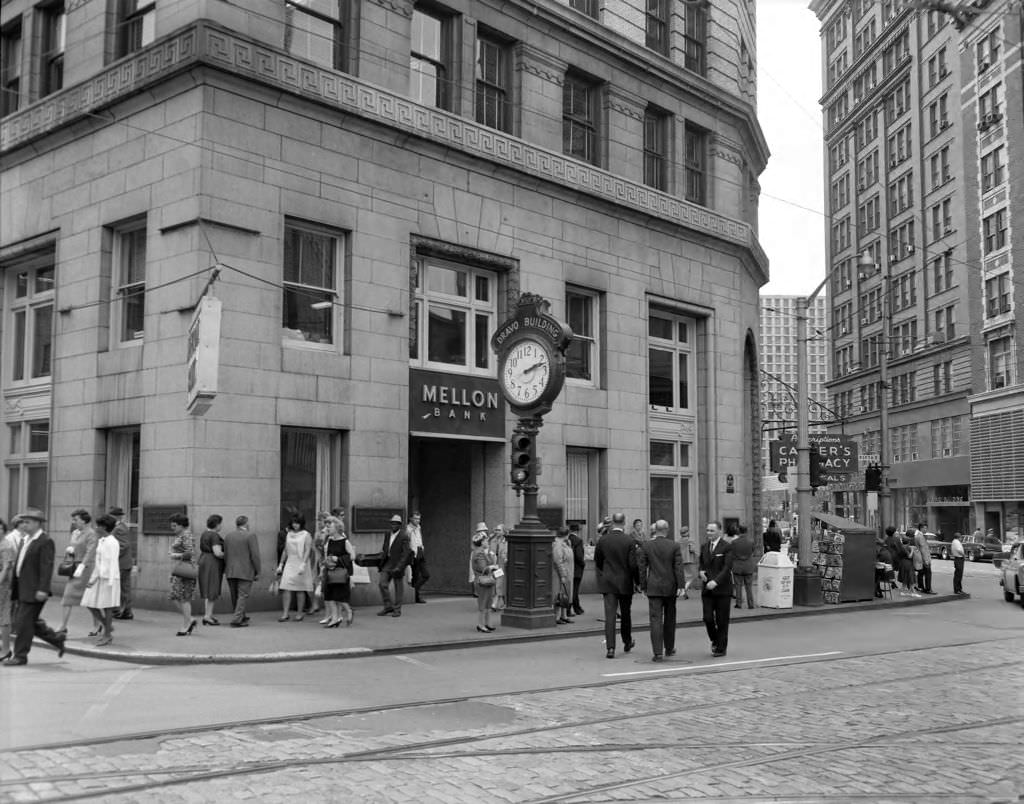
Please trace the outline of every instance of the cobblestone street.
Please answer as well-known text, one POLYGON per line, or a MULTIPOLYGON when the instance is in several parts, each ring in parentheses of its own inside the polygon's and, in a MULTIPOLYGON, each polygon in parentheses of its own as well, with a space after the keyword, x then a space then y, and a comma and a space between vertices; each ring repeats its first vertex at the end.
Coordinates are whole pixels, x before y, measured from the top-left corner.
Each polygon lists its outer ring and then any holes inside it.
POLYGON ((1013 760, 1024 716, 1019 691, 1024 683, 1024 637, 969 644, 768 666, 704 668, 704 661, 653 666, 646 660, 609 665, 609 672, 649 674, 573 688, 494 696, 210 730, 195 730, 145 739, 96 741, 74 746, 8 752, 2 759, 1 801, 103 800, 180 802, 298 798, 318 801, 477 802, 491 798, 511 802, 696 800, 851 801, 1018 801, 1024 793, 1024 780, 1013 760), (968 683, 980 675, 993 683, 968 683))

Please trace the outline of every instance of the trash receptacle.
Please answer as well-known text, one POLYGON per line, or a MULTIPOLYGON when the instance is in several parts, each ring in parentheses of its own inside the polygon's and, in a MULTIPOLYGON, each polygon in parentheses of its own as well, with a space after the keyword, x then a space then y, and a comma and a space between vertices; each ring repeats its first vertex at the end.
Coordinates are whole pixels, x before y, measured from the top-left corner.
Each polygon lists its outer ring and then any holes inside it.
POLYGON ((761 607, 774 608, 793 608, 793 589, 794 567, 785 554, 778 552, 767 552, 758 564, 757 577, 758 590, 757 597, 758 603, 761 607))

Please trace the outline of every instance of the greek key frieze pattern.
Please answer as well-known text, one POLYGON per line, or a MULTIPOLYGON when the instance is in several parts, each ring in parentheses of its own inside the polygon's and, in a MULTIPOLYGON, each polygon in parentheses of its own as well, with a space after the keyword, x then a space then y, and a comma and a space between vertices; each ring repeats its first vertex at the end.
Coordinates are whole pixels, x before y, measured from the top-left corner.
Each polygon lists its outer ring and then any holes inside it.
POLYGON ((198 23, 99 74, 95 79, 76 85, 0 122, 0 153, 135 90, 165 74, 179 70, 197 61, 211 64, 232 73, 247 74, 259 80, 442 143, 609 200, 749 248, 757 262, 765 267, 767 260, 747 224, 620 177, 596 167, 547 150, 432 107, 425 107, 349 76, 311 65, 206 23, 198 23))

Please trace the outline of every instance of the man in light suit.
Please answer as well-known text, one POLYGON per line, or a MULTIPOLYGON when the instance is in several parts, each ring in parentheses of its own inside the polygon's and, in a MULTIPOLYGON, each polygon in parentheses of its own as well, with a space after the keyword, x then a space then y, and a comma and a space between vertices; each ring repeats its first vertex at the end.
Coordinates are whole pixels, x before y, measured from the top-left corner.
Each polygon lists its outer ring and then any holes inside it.
POLYGON ((383 607, 378 616, 400 617, 404 593, 404 575, 406 566, 410 564, 413 557, 409 534, 403 527, 402 517, 397 514, 390 519, 391 532, 384 537, 381 552, 381 560, 379 568, 378 583, 383 603, 383 607), (390 597, 392 583, 394 596, 390 597))
POLYGON ((224 535, 225 571, 234 612, 231 627, 246 627, 250 622, 246 610, 253 582, 257 580, 261 569, 261 562, 258 543, 255 534, 248 530, 248 517, 239 515, 236 519, 236 531, 224 535))
POLYGON ((650 623, 650 635, 654 662, 663 662, 663 654, 670 656, 675 654, 676 599, 685 583, 681 545, 669 536, 669 522, 659 519, 654 525, 654 538, 641 544, 638 555, 640 589, 648 596, 650 623))
POLYGON ((702 594, 703 618, 711 644, 712 657, 722 657, 726 655, 728 642, 728 633, 733 590, 732 585, 732 575, 733 555, 731 545, 732 536, 722 534, 721 525, 717 522, 710 522, 706 528, 706 542, 701 548, 699 564, 699 575, 703 585, 702 594))
POLYGON ((610 529, 597 543, 594 560, 599 576, 599 589, 603 595, 604 603, 606 658, 615 658, 615 622, 617 609, 621 615, 621 634, 624 652, 628 652, 636 645, 631 635, 631 604, 634 587, 634 578, 637 568, 636 543, 625 531, 625 518, 623 513, 619 512, 613 515, 610 529))
POLYGON ((17 617, 13 625, 17 633, 12 657, 3 662, 5 666, 25 665, 34 635, 56 647, 59 659, 64 654, 65 636, 56 632, 41 619, 41 612, 46 601, 50 597, 55 551, 54 543, 42 528, 45 517, 39 509, 29 508, 16 517, 21 537, 21 544, 15 566, 12 594, 12 598, 19 602, 17 617))

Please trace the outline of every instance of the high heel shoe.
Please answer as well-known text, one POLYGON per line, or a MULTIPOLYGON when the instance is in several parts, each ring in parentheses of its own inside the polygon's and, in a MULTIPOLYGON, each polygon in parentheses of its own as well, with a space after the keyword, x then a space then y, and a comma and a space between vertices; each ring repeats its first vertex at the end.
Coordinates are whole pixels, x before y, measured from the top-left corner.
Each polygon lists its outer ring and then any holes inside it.
POLYGON ((490 633, 490 631, 484 627, 479 625, 476 628, 477 631, 483 633, 490 633))
POLYGON ((220 625, 219 621, 214 618, 210 618, 208 619, 204 617, 202 620, 203 626, 218 626, 220 625))
POLYGON ((186 631, 186 635, 190 635, 195 628, 197 624, 197 619, 192 619, 189 626, 186 631))
POLYGON ((88 636, 91 637, 101 636, 104 632, 103 626, 99 626, 99 627, 92 631, 88 633, 88 636))
POLYGON ((3 662, 13 657, 13 651, 9 650, 8 649, 7 653, 2 656, 0 656, 0 662, 3 662))
POLYGON ((319 619, 319 624, 327 626, 331 621, 330 617, 326 617, 320 620, 319 619))
POLYGON ((337 619, 330 622, 326 627, 331 628, 337 628, 341 625, 343 621, 341 619, 337 619))
POLYGON ((289 619, 289 615, 286 614, 278 618, 278 622, 287 622, 289 619))

